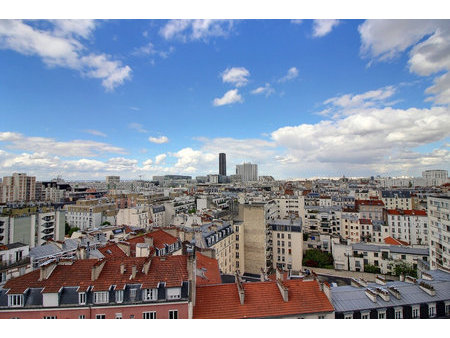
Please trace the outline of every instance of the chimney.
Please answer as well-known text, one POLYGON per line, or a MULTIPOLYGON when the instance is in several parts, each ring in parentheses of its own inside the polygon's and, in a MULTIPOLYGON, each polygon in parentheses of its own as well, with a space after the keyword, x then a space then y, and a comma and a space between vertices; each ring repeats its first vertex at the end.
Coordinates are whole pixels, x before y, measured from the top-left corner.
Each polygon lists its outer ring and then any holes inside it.
POLYGON ((92 266, 91 271, 91 281, 93 281, 97 280, 106 262, 106 260, 102 259, 104 260, 99 260, 92 266))
POLYGON ((267 275, 264 270, 265 269, 261 268, 261 273, 260 278, 261 282, 267 281, 268 280, 267 275))
POLYGON ((117 243, 117 245, 129 258, 130 256, 131 251, 130 247, 130 244, 126 242, 122 241, 121 241, 117 243))
POLYGON ((153 237, 149 237, 145 236, 144 238, 144 242, 145 244, 149 244, 150 247, 153 247, 153 242, 154 244, 153 237))
POLYGON ((284 279, 284 275, 282 271, 278 268, 276 268, 276 280, 280 280, 283 281, 284 279))
POLYGON ((282 297, 284 302, 288 302, 288 289, 284 284, 283 286, 282 280, 277 278, 276 282, 282 297))
POLYGON ((133 265, 132 268, 132 272, 130 276, 130 280, 134 279, 136 277, 137 269, 136 265, 133 265))
POLYGON ((78 259, 86 259, 86 248, 83 246, 79 246, 77 249, 77 250, 76 254, 78 259))
POLYGON ((144 263, 143 269, 143 273, 145 273, 145 275, 149 275, 148 274, 151 264, 152 260, 151 257, 148 257, 144 263))
POLYGON ((245 297, 245 291, 239 275, 239 271, 237 270, 235 274, 235 281, 236 285, 237 285, 240 302, 241 305, 244 305, 245 297))
POLYGON ((122 262, 120 265, 120 274, 122 275, 124 274, 126 270, 125 268, 125 264, 122 262))
POLYGON ((56 260, 55 260, 40 266, 40 276, 39 281, 47 280, 50 276, 54 269, 56 268, 57 264, 56 260))

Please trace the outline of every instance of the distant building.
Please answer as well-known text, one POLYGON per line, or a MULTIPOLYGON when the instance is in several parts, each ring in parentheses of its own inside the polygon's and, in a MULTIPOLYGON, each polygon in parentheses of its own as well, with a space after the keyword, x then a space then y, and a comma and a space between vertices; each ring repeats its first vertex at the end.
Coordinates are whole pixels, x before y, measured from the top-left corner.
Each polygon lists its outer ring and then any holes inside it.
POLYGON ((242 181, 244 182, 257 181, 258 179, 258 171, 257 164, 245 163, 244 163, 240 165, 236 165, 236 175, 240 175, 242 177, 242 181))
POLYGON ((226 154, 224 153, 220 153, 219 156, 219 175, 226 176, 226 154))
POLYGON ((11 176, 5 176, 0 184, 1 187, 0 192, 0 203, 13 202, 17 202, 19 201, 24 202, 33 201, 35 200, 36 186, 36 177, 32 176, 28 176, 24 173, 15 173, 11 176))
POLYGON ((427 170, 422 172, 422 177, 427 181, 427 185, 432 186, 439 186, 448 182, 448 171, 446 170, 427 170))
POLYGON ((118 186, 120 182, 120 176, 106 176, 106 182, 107 188, 108 190, 112 189, 116 189, 118 186))

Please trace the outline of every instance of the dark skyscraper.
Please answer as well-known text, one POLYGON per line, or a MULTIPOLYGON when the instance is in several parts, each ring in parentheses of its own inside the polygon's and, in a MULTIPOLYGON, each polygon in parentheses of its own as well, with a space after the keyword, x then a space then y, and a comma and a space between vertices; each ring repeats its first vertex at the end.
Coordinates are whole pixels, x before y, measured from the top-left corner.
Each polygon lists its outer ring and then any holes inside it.
POLYGON ((226 154, 224 153, 220 153, 219 156, 219 175, 226 176, 226 154))

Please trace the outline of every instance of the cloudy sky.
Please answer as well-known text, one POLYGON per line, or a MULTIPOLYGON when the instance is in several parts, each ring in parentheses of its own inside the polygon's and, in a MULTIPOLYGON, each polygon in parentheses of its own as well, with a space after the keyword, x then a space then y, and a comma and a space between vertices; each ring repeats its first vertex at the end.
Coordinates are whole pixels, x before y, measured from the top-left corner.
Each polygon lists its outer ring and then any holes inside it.
POLYGON ((450 20, 213 20, 0 20, 0 176, 19 171, 35 175, 40 179, 49 179, 61 174, 65 179, 93 179, 115 174, 127 179, 168 174, 201 175, 218 172, 218 152, 227 153, 227 173, 234 174, 236 164, 248 161, 259 164, 259 175, 271 175, 278 179, 323 176, 411 175, 420 176, 423 169, 449 169, 450 119, 450 20))

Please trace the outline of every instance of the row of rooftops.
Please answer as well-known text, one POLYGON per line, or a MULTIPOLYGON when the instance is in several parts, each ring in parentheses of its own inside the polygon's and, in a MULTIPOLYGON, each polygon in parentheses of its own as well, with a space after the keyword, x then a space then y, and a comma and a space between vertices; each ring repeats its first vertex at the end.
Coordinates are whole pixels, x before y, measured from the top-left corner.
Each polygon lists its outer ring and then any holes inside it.
POLYGON ((352 251, 366 251, 375 252, 388 251, 393 253, 408 254, 425 256, 429 256, 429 252, 428 248, 424 248, 410 247, 395 245, 381 245, 377 244, 377 245, 362 243, 356 243, 352 245, 352 251))

